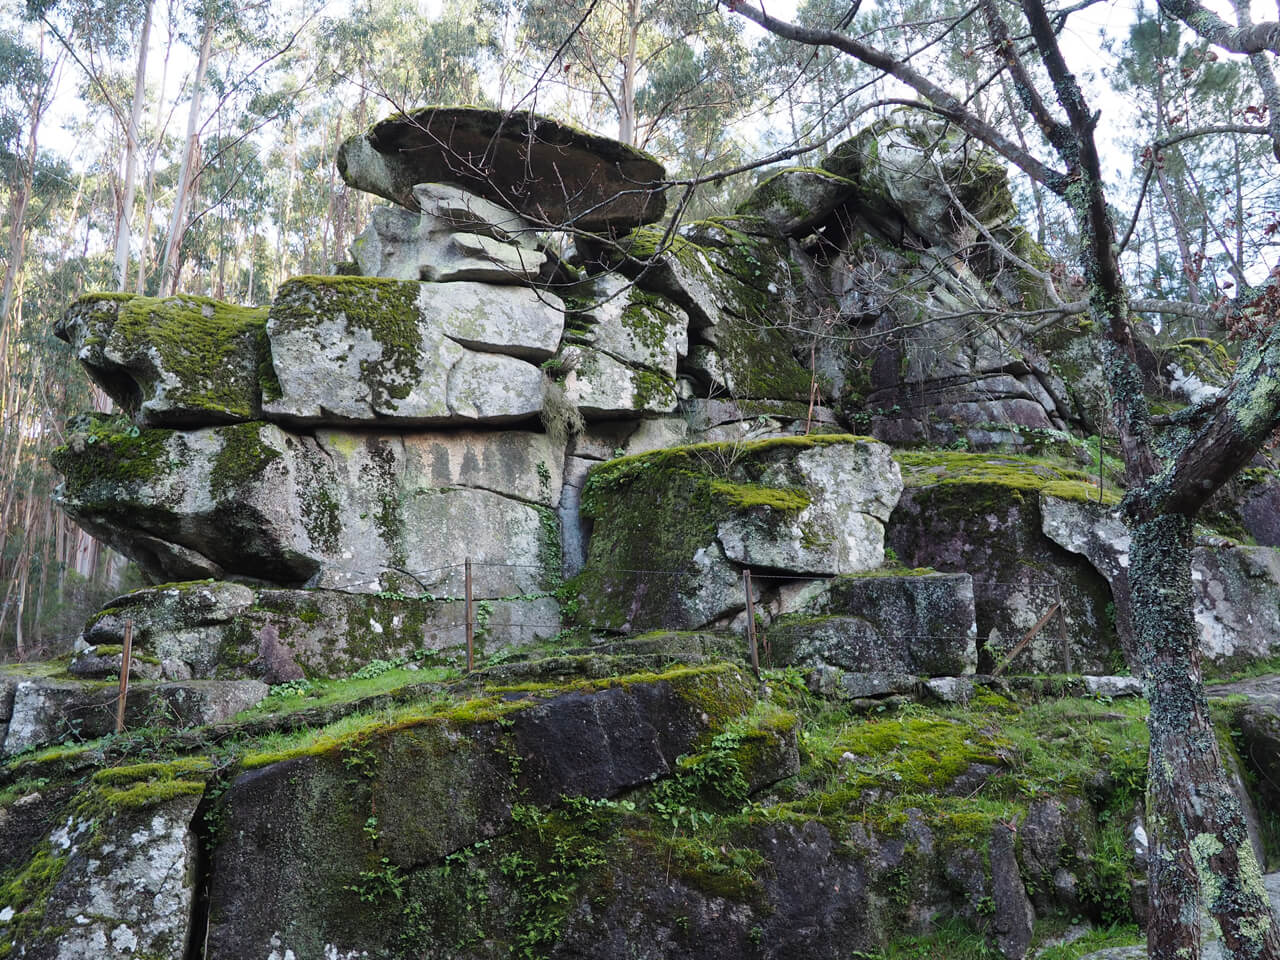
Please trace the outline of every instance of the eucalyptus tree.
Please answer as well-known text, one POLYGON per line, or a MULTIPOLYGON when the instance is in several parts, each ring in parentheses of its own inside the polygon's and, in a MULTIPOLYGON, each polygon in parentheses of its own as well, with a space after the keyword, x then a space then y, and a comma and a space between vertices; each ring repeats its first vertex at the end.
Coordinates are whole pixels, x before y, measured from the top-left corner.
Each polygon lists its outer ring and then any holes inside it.
POLYGON ((527 80, 544 101, 554 89, 564 105, 549 109, 572 113, 589 127, 602 128, 616 124, 618 139, 639 147, 681 151, 704 150, 709 142, 718 143, 724 131, 751 101, 750 59, 737 27, 719 17, 712 0, 593 0, 581 6, 548 0, 518 0, 519 25, 528 48, 527 80))
POLYGON ((124 153, 122 158, 114 228, 114 278, 116 291, 127 287, 139 156, 141 152, 140 126, 146 91, 147 64, 153 18, 154 0, 27 0, 26 17, 42 22, 75 62, 94 94, 107 108, 124 138, 124 153), (118 64, 131 48, 135 50, 132 93, 127 101, 114 80, 118 64))
MULTIPOLYGON (((983 114, 971 92, 935 66, 940 52, 951 42, 950 24, 940 25, 930 46, 920 49, 900 39, 864 35, 856 1, 846 21, 829 28, 782 22, 748 0, 727 0, 726 7, 779 36, 811 48, 836 50, 891 78, 920 98, 923 107, 988 147, 1066 206, 1076 224, 1078 261, 1103 360, 1128 485, 1121 511, 1131 539, 1129 571, 1136 636, 1150 712, 1148 829, 1151 834, 1149 956, 1155 960, 1199 957, 1199 905, 1202 901, 1222 929, 1224 947, 1231 958, 1280 958, 1280 933, 1249 846, 1241 807, 1224 772, 1200 674, 1198 629, 1191 607, 1191 551, 1194 518, 1208 498, 1250 460, 1280 424, 1280 328, 1271 323, 1280 294, 1270 279, 1261 289, 1243 292, 1231 306, 1240 314, 1261 316, 1264 332, 1241 359, 1222 393, 1170 417, 1156 417, 1148 407, 1138 369, 1130 299, 1121 262, 1123 239, 1104 179, 1097 134, 1100 124, 1128 123, 1125 116, 1106 117, 1087 97, 1058 39, 1074 7, 1057 7, 1040 0, 980 0, 966 15, 982 17, 983 53, 993 81, 1005 73, 1037 135, 1021 140, 983 114)), ((1186 134, 1204 136, 1240 132, 1269 135, 1280 158, 1280 95, 1271 64, 1280 47, 1280 23, 1252 24, 1246 0, 1238 0, 1236 24, 1227 23, 1192 0, 1162 0, 1162 7, 1220 49, 1247 54, 1265 100, 1268 125, 1222 122, 1186 134)), ((1168 307, 1196 313, 1194 304, 1168 307)))

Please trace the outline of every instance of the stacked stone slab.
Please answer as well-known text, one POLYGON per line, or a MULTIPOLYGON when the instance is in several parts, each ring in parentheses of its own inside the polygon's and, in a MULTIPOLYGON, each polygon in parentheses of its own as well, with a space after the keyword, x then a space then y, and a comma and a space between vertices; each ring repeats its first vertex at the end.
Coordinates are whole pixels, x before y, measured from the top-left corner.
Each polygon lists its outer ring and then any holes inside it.
MULTIPOLYGON (((676 364, 686 354, 686 320, 677 307, 621 287, 552 289, 544 282, 558 265, 548 231, 567 227, 620 234, 662 215, 662 167, 642 153, 538 119, 470 109, 436 109, 390 120, 345 144, 338 163, 349 182, 395 201, 376 211, 340 275, 295 277, 283 284, 269 308, 244 308, 198 296, 87 295, 73 304, 55 329, 124 414, 78 417, 54 461, 65 476, 58 502, 81 525, 137 561, 149 578, 177 584, 120 598, 89 624, 70 677, 25 693, 26 700, 77 699, 77 685, 119 672, 125 623, 134 626, 134 674, 141 683, 215 684, 246 676, 269 681, 350 673, 371 659, 456 654, 464 636, 463 559, 473 560, 475 598, 486 603, 478 640, 491 651, 533 643, 561 629, 553 591, 562 576, 558 521, 566 437, 540 427, 548 403, 574 404, 588 417, 629 417, 674 409, 676 364), (540 367, 553 359, 567 371, 558 383, 540 367), (547 177, 573 192, 554 203, 547 177), (565 335, 567 314, 577 330, 571 344, 565 335)), ((23 739, 23 747, 57 735, 52 729, 23 739)))

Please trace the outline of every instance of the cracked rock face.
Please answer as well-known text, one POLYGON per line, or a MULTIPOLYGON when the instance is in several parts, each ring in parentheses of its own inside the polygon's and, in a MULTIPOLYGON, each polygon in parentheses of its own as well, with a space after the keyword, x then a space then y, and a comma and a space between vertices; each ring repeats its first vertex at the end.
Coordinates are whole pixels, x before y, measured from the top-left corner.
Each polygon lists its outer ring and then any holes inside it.
POLYGON ((352 243, 351 252, 363 276, 404 280, 449 281, 479 281, 496 284, 519 284, 537 279, 547 256, 540 251, 534 225, 523 218, 476 195, 446 184, 417 184, 412 190, 419 212, 396 206, 373 208, 368 228, 352 243))
POLYGON ((312 436, 292 434, 270 424, 252 423, 193 431, 144 430, 136 437, 105 438, 77 453, 68 448, 58 461, 68 480, 60 489, 59 504, 77 521, 138 562, 157 582, 233 575, 280 586, 308 586, 370 593, 401 587, 460 597, 463 586, 462 559, 469 556, 478 564, 502 564, 477 570, 477 596, 502 597, 543 592, 546 571, 559 566, 552 509, 560 500, 563 451, 542 434, 517 431, 426 433, 354 432, 320 429, 312 436), (414 574, 418 587, 401 572, 414 574))
POLYGON ((305 424, 392 420, 421 425, 461 422, 507 423, 536 416, 542 406, 543 376, 535 364, 553 355, 563 331, 563 313, 557 298, 525 288, 469 283, 429 284, 358 278, 297 278, 281 287, 266 327, 277 384, 262 406, 267 417, 305 424))
MULTIPOLYGON (((52 889, 44 914, 47 929, 61 931, 51 938, 42 932, 35 942, 24 943, 22 955, 47 960, 118 960, 143 956, 166 960, 183 960, 196 884, 196 839, 189 826, 200 796, 184 796, 144 809, 125 809, 95 824, 74 817, 50 835, 50 854, 65 859, 60 877, 52 889)), ((7 925, 0 920, 0 937, 7 925)))
POLYGON ((584 576, 583 595, 592 622, 617 627, 679 626, 699 627, 742 609, 742 568, 781 569, 816 575, 849 573, 880 566, 884 556, 884 526, 902 490, 901 476, 886 446, 858 438, 821 436, 682 447, 601 465, 588 478, 583 497, 584 512, 595 520, 584 576))
MULTIPOLYGON (((1193 609, 1200 632, 1202 657, 1216 668, 1228 671, 1275 656, 1280 646, 1280 557, 1273 548, 1222 544, 1200 544, 1192 549, 1193 609)), ((1096 506, 1042 496, 1041 506, 1044 534, 1068 550, 1084 556, 1111 584, 1117 607, 1117 626, 1124 636, 1132 636, 1131 611, 1128 604, 1128 571, 1130 536, 1117 515, 1096 506)))

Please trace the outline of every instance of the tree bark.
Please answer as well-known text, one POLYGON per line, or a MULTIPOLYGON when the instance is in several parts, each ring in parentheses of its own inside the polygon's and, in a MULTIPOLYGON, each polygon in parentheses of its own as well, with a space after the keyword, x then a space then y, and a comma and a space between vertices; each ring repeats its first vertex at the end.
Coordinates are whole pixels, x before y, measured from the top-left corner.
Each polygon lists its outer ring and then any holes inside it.
POLYGON ((1149 705, 1149 827, 1154 837, 1150 874, 1149 957, 1153 960, 1182 960, 1199 955, 1199 909, 1202 890, 1205 907, 1220 926, 1229 957, 1270 958, 1280 956, 1280 927, 1273 922, 1270 904, 1249 839, 1241 805, 1226 778, 1200 675, 1199 635, 1192 607, 1191 553, 1194 521, 1183 514, 1165 513, 1131 527, 1130 584, 1138 648, 1149 705))
POLYGON ((138 131, 145 94, 146 68, 152 19, 153 1, 149 0, 146 4, 137 60, 133 100, 126 132, 126 153, 124 167, 123 195, 116 225, 114 276, 116 290, 121 292, 126 289, 128 281, 128 265, 131 243, 132 216, 136 197, 136 176, 139 135, 138 131))
POLYGON ((177 188, 163 262, 160 284, 160 293, 172 295, 176 290, 179 268, 179 248, 187 226, 187 211, 190 204, 192 170, 194 166, 196 143, 199 133, 199 118, 205 74, 209 63, 215 19, 213 14, 209 12, 204 26, 198 60, 194 76, 192 98, 189 112, 185 148, 178 178, 177 188))

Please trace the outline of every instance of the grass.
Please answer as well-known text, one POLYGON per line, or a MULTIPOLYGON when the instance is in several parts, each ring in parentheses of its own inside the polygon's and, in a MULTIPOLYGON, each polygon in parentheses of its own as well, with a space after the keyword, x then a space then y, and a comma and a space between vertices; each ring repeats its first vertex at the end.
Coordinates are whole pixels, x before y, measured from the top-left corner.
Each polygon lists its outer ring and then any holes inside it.
POLYGON ((354 677, 339 679, 320 679, 280 685, 272 689, 271 694, 257 705, 237 715, 236 722, 245 722, 272 716, 281 716, 309 709, 356 701, 384 694, 393 694, 406 687, 432 683, 448 683, 461 677, 460 671, 451 667, 434 667, 415 670, 392 668, 371 677, 354 677))

